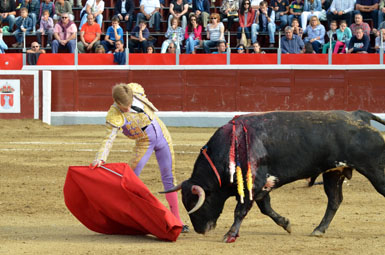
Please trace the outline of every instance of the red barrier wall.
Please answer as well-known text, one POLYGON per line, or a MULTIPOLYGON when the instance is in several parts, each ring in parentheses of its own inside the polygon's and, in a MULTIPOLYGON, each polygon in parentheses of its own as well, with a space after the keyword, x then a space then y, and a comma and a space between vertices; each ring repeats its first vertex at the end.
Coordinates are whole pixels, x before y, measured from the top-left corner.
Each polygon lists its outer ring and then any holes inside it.
POLYGON ((384 70, 293 70, 289 69, 281 70, 225 70, 108 70, 52 71, 52 111, 105 111, 112 102, 111 95, 111 87, 115 84, 121 82, 135 81, 143 85, 149 98, 161 111, 259 111, 282 110, 325 110, 340 109, 349 110, 362 109, 377 113, 385 113, 385 87, 383 83, 385 76, 384 70))

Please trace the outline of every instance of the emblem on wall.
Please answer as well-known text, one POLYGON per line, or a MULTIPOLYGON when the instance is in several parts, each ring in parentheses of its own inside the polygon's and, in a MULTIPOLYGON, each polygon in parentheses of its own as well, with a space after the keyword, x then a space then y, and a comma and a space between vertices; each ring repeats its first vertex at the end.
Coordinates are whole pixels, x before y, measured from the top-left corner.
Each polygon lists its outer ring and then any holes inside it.
POLYGON ((0 80, 0 113, 20 113, 20 81, 18 80, 0 80))

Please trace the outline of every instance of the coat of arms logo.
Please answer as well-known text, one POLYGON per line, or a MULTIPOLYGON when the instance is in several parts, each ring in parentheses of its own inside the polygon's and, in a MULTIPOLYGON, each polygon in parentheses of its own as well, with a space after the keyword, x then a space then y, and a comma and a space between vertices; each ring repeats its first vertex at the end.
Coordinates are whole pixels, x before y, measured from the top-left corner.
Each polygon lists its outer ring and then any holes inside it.
POLYGON ((15 90, 12 86, 7 83, 1 87, 0 90, 1 95, 0 100, 0 104, 2 108, 7 109, 11 109, 14 105, 14 95, 13 93, 15 90))

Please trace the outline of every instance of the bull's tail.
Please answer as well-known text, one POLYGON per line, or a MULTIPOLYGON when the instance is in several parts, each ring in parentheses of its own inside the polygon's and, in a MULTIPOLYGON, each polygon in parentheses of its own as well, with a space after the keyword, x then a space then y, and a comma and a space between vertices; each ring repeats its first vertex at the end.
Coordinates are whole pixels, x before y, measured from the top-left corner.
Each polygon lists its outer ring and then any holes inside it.
POLYGON ((361 110, 357 110, 352 113, 356 118, 361 120, 370 125, 370 120, 372 120, 382 124, 383 125, 385 125, 385 121, 380 118, 377 116, 369 112, 361 110))

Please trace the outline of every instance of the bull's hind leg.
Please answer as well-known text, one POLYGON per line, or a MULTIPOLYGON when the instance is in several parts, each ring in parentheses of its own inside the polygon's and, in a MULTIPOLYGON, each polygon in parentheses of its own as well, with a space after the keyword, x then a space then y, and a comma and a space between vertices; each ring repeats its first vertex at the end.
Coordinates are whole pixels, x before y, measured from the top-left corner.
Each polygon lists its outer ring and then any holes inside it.
POLYGON ((318 236, 322 236, 325 232, 331 222, 337 211, 343 199, 342 188, 343 183, 345 176, 339 171, 332 171, 323 174, 324 189, 326 194, 328 198, 328 203, 326 211, 324 216, 319 226, 315 228, 311 235, 318 236))
POLYGON ((289 220, 284 217, 283 217, 274 211, 271 206, 270 200, 270 196, 271 195, 267 194, 262 198, 264 199, 257 201, 256 202, 259 208, 262 213, 268 216, 278 225, 282 227, 289 233, 291 233, 291 225, 289 220))

